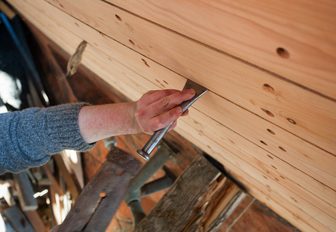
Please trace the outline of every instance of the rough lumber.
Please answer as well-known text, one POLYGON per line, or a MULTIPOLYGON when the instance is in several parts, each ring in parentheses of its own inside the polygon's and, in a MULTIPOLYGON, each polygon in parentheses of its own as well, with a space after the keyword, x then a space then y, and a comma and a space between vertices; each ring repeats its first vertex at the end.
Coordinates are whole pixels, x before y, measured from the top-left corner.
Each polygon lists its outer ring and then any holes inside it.
POLYGON ((75 202, 80 192, 81 188, 75 176, 71 173, 69 171, 66 167, 66 166, 63 159, 61 155, 57 155, 53 157, 59 170, 59 175, 61 175, 65 182, 67 186, 67 188, 71 194, 72 198, 75 202))
POLYGON ((26 232, 34 232, 34 230, 32 226, 23 213, 18 206, 14 205, 2 211, 1 213, 6 219, 8 221, 15 231, 26 232))
MULTIPOLYGON (((245 184, 249 187, 251 193, 297 226, 305 230, 326 231, 333 227, 334 220, 327 216, 324 211, 320 211, 319 207, 326 207, 319 200, 309 195, 309 191, 313 189, 304 190, 301 185, 292 181, 300 171, 292 173, 289 178, 288 170, 296 170, 292 167, 287 165, 283 171, 284 175, 271 167, 272 163, 276 168, 277 163, 282 161, 261 149, 252 147, 244 140, 231 131, 226 129, 223 133, 224 127, 205 115, 203 117, 193 116, 195 111, 190 114, 190 118, 180 121, 181 126, 177 131, 218 159, 241 180, 245 184), (205 128, 201 132, 188 124, 191 119, 195 119, 195 124, 205 128), (214 130, 208 128, 207 122, 215 123, 214 130), (288 183, 292 183, 290 187, 284 186, 288 183), (271 179, 266 182, 264 180, 265 177, 271 179), (241 143, 246 144, 243 148, 241 147, 241 143), (211 140, 207 137, 212 134, 211 140), (229 141, 235 141, 235 145, 229 141), (218 131, 218 128, 222 128, 223 130, 218 131)), ((113 58, 89 46, 83 58, 84 64, 97 73, 126 94, 133 100, 137 99, 143 92, 153 87, 149 82, 148 86, 143 86, 134 79, 135 72, 126 68, 113 58), (123 81, 118 78, 122 75, 123 81)), ((50 20, 50 16, 39 17, 41 11, 35 11, 33 6, 28 11, 21 5, 20 10, 35 24, 71 54, 82 39, 68 31, 64 30, 64 24, 58 23, 56 19, 50 20)), ((321 192, 328 191, 328 189, 320 188, 321 192)), ((80 22, 76 22, 80 27, 84 27, 80 22)), ((139 55, 139 62, 143 58, 139 55)), ((329 215, 334 215, 331 210, 329 215)), ((152 63, 147 60, 150 66, 152 63)))
POLYGON ((15 187, 17 191, 20 204, 22 210, 25 211, 29 211, 36 210, 38 207, 37 201, 34 197, 34 193, 35 193, 31 182, 26 172, 20 172, 22 173, 14 174, 15 187))
POLYGON ((336 69, 335 63, 336 41, 335 13, 336 9, 336 4, 334 0, 313 1, 297 0, 273 1, 243 0, 237 1, 223 0, 197 1, 181 0, 166 1, 162 0, 156 1, 140 0, 106 0, 129 11, 163 26, 237 57, 287 78, 330 97, 336 100, 336 81, 335 77, 336 69), (278 48, 283 48, 289 53, 288 58, 282 56, 278 48))
POLYGON ((164 232, 173 231, 215 231, 222 222, 225 217, 229 215, 231 211, 235 206, 235 201, 239 202, 243 198, 244 194, 236 185, 226 178, 210 163, 203 157, 197 157, 196 159, 178 179, 147 217, 143 219, 135 229, 136 232, 147 231, 160 231, 164 232))
MULTIPOLYGON (((104 50, 114 52, 110 43, 106 41, 108 36, 145 56, 185 77, 205 86, 213 92, 268 120, 332 153, 336 154, 336 105, 335 101, 327 99, 257 68, 194 41, 129 13, 102 1, 82 0, 80 4, 70 0, 48 0, 48 1, 74 17, 104 34, 90 38, 92 45, 104 50)), ((151 68, 151 61, 145 58, 139 58, 137 63, 151 68)), ((171 79, 163 79, 170 84, 171 79)), ((86 28, 79 27, 83 32, 86 28)))
POLYGON ((104 231, 111 220, 120 203, 123 199, 130 180, 140 168, 140 162, 136 160, 130 155, 116 148, 113 148, 107 158, 107 160, 103 165, 98 173, 93 180, 86 185, 77 200, 74 206, 67 216, 62 224, 58 227, 57 231, 104 231))
POLYGON ((30 222, 33 227, 35 232, 46 232, 47 230, 47 229, 42 220, 37 211, 26 211, 24 213, 30 222))

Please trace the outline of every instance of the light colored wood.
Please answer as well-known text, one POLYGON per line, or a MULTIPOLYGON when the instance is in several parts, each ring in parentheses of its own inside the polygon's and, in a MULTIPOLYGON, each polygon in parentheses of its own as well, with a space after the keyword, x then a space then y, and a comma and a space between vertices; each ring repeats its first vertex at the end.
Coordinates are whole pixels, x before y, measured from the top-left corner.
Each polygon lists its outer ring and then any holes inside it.
MULTIPOLYGON (((132 49, 180 74, 201 84, 221 96, 303 138, 332 153, 336 154, 336 103, 274 76, 266 72, 182 36, 131 14, 102 1, 83 0, 79 2, 68 0, 47 0, 52 4, 71 15, 132 49)), ((107 43, 94 42, 93 45, 106 51, 107 43)), ((100 42, 106 37, 102 33, 100 42)), ((146 62, 150 66, 151 61, 146 62)))
MULTIPOLYGON (((303 171, 311 177, 308 177, 302 174, 296 174, 296 171, 288 173, 287 169, 288 165, 283 166, 281 162, 269 165, 278 169, 281 174, 289 177, 314 194, 315 196, 333 204, 336 202, 335 191, 336 184, 334 164, 336 163, 335 157, 321 150, 262 119, 242 109, 210 92, 195 105, 197 109, 208 114, 212 118, 236 131, 240 134, 267 150, 273 153, 280 159, 303 171), (270 129, 275 135, 270 134, 266 129, 270 129), (260 140, 266 142, 268 146, 263 145, 260 140), (286 149, 286 151, 279 149, 280 145, 282 149, 286 149)), ((133 90, 130 91, 130 86, 137 88, 142 85, 144 90, 157 89, 161 87, 182 89, 185 79, 159 65, 146 61, 151 66, 150 70, 141 59, 147 59, 114 42, 109 39, 105 40, 98 40, 92 38, 101 38, 100 34, 70 17, 60 12, 57 14, 50 12, 48 17, 52 17, 70 31, 77 34, 93 44, 106 44, 111 45, 104 47, 103 51, 112 51, 110 55, 98 65, 95 69, 100 70, 106 70, 105 65, 110 67, 109 73, 104 72, 100 74, 107 81, 121 89, 121 91, 129 94, 133 94, 133 90), (120 82, 118 76, 126 74, 129 78, 125 78, 120 82), (165 79, 169 81, 168 84, 163 85, 165 79), (68 25, 68 18, 72 23, 68 25), (131 71, 127 66, 131 64, 131 71), (78 26, 81 30, 75 30, 78 26), (122 66, 119 62, 123 62, 122 66)), ((135 100, 140 96, 139 94, 131 99, 135 100)), ((48 9, 40 8, 48 12, 48 9)), ((263 162, 267 164, 268 160, 263 162)), ((93 58, 97 60, 100 58, 93 58)))
MULTIPOLYGON (((273 179, 268 183, 264 183, 263 176, 264 174, 267 178, 271 169, 265 168, 261 172, 259 167, 257 168, 249 164, 245 159, 245 149, 248 150, 248 147, 240 151, 240 146, 235 149, 235 152, 225 150, 226 144, 221 141, 209 142, 208 133, 221 134, 217 130, 208 132, 205 130, 203 134, 181 121, 182 127, 178 128, 178 131, 206 151, 213 155, 225 164, 231 171, 237 175, 242 172, 242 181, 250 187, 250 191, 253 193, 273 208, 282 212, 281 215, 289 215, 289 221, 301 228, 316 228, 316 230, 323 231, 327 230, 327 226, 332 227, 334 222, 327 216, 316 207, 320 205, 315 200, 309 201, 312 199, 303 200, 300 193, 294 193, 292 188, 287 189, 276 181, 277 176, 269 176, 273 179), (186 128, 192 131, 191 136, 186 132, 186 128), (213 152, 214 146, 218 152, 213 152), (291 195, 295 200, 291 199, 291 195), (243 165, 247 165, 247 168, 243 165)), ((73 51, 77 45, 82 40, 66 31, 61 31, 64 29, 62 25, 58 24, 44 16, 45 19, 41 21, 40 11, 36 11, 31 7, 28 12, 27 9, 24 14, 48 35, 63 47, 69 52, 73 51), (36 21, 36 17, 40 18, 36 21)), ((83 62, 91 69, 97 72, 101 76, 105 78, 112 75, 117 75, 115 70, 107 67, 118 62, 107 56, 94 50, 91 46, 84 56, 83 62)), ((141 87, 137 81, 132 79, 132 73, 126 73, 118 66, 113 67, 124 74, 125 81, 128 75, 130 79, 125 83, 115 76, 115 80, 108 81, 113 85, 116 86, 128 95, 132 99, 138 98, 147 88, 151 88, 152 86, 141 87)), ((214 121, 206 116, 203 121, 196 117, 195 120, 200 120, 199 124, 207 128, 206 122, 214 121)), ((20 10, 24 12, 24 3, 13 0, 11 2, 21 5, 20 10)), ((254 160, 253 165, 257 164, 263 166, 264 164, 254 160)), ((258 157, 259 150, 254 155, 258 157)), ((190 117, 186 122, 190 122, 190 117)), ((249 152, 253 153, 253 149, 249 152)))
POLYGON ((259 66, 328 96, 336 99, 336 81, 335 77, 336 69, 336 26, 336 2, 332 0, 313 1, 299 0, 284 0, 280 1, 268 0, 264 1, 248 0, 233 1, 227 0, 194 1, 186 0, 160 1, 139 0, 106 0, 138 15, 185 35, 259 66), (277 47, 285 48, 289 53, 289 58, 283 58, 277 54, 277 47))
POLYGON ((10 8, 8 5, 1 0, 0 1, 0 11, 2 11, 9 19, 13 19, 15 16, 16 15, 14 11, 11 9, 10 8))

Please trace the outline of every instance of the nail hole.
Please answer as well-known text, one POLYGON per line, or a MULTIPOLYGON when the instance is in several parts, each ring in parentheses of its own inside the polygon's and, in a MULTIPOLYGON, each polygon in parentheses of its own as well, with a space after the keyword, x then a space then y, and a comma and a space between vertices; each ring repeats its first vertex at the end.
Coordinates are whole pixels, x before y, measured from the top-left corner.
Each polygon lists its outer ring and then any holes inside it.
POLYGON ((290 118, 287 118, 287 119, 291 124, 295 125, 296 123, 296 121, 290 118))
POLYGON ((280 57, 285 58, 289 58, 289 56, 290 56, 288 51, 284 48, 280 47, 279 46, 276 50, 277 53, 280 57))
POLYGON ((272 92, 274 92, 274 88, 268 84, 266 82, 264 85, 263 83, 263 89, 266 91, 274 93, 272 92))
POLYGON ((278 148, 283 151, 286 152, 286 149, 282 148, 284 147, 279 146, 278 148))
POLYGON ((141 59, 146 66, 149 67, 150 67, 146 60, 142 58, 141 59))
POLYGON ((129 41, 132 45, 136 45, 135 44, 130 38, 129 41))
POLYGON ((267 143, 262 140, 260 140, 260 144, 261 143, 267 146, 267 143))
POLYGON ((122 21, 121 17, 119 15, 115 14, 115 17, 120 21, 122 21))
POLYGON ((267 129, 267 131, 273 135, 275 135, 275 131, 274 133, 271 129, 267 129))
POLYGON ((261 108, 261 110, 265 112, 268 116, 274 117, 274 114, 268 110, 261 108))

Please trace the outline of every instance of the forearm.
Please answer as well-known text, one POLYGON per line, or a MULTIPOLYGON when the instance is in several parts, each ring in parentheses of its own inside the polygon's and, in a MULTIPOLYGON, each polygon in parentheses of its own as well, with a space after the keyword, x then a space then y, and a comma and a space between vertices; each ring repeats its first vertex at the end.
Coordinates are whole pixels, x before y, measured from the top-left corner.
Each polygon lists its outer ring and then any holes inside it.
POLYGON ((0 172, 8 171, 19 171, 30 167, 39 166, 43 164, 49 160, 50 155, 58 152, 64 149, 87 150, 93 146, 86 143, 81 136, 78 124, 78 116, 83 103, 77 104, 68 104, 46 108, 32 108, 16 112, 0 114, 0 172))
POLYGON ((92 143, 97 141, 108 137, 113 136, 124 134, 134 134, 139 133, 142 131, 139 127, 134 117, 136 109, 136 104, 132 102, 130 103, 125 103, 111 104, 91 106, 86 106, 82 108, 79 114, 79 126, 82 136, 87 143, 92 143))

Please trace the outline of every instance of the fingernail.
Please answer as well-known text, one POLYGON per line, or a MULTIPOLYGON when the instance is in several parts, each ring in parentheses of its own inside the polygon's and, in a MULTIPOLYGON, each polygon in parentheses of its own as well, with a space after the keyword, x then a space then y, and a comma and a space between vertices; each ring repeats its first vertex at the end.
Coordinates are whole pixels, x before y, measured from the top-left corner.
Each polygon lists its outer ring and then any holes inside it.
POLYGON ((194 95, 195 94, 195 90, 193 89, 185 89, 183 92, 186 94, 194 95))

